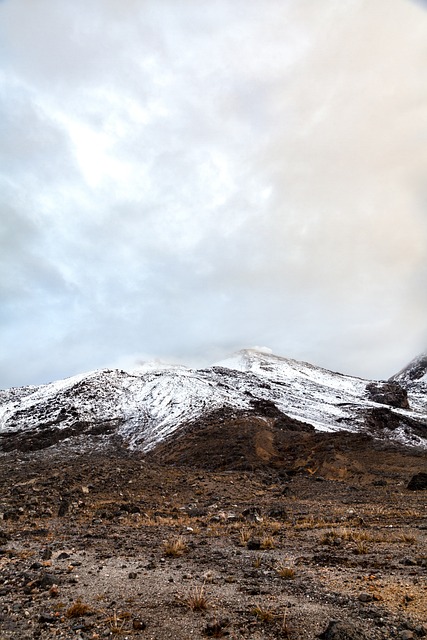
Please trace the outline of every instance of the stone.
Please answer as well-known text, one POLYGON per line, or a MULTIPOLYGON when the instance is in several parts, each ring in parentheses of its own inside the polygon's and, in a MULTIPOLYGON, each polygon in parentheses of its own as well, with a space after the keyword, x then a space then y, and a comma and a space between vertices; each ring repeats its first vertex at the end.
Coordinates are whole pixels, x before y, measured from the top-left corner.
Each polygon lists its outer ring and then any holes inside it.
POLYGON ((392 381, 386 382, 371 382, 366 387, 366 391, 369 399, 375 402, 398 408, 409 409, 409 405, 407 392, 399 383, 392 381))
POLYGON ((248 550, 259 550, 261 547, 261 543, 260 539, 256 538, 252 538, 248 540, 247 545, 246 545, 248 550))
POLYGON ((421 472, 414 475, 410 480, 407 486, 407 489, 415 491, 422 490, 427 490, 427 473, 421 472))
POLYGON ((261 522, 262 520, 261 514, 262 512, 260 508, 255 506, 253 506, 246 509, 242 512, 242 516, 247 520, 251 522, 261 522))
POLYGON ((345 622, 331 620, 326 630, 318 636, 322 640, 365 640, 365 636, 360 633, 354 626, 345 622))
POLYGON ((373 598, 374 597, 370 594, 366 593, 362 593, 358 596, 358 600, 361 602, 365 603, 372 602, 373 598))
POLYGON ((132 626, 134 630, 145 630, 147 626, 146 622, 138 618, 134 618, 132 622, 132 626))

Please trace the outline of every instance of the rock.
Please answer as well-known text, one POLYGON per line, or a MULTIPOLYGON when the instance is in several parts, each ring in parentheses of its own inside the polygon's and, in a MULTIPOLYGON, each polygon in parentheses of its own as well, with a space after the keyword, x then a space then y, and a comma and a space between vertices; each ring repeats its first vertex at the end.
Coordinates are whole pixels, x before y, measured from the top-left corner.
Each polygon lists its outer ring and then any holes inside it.
POLYGON ((130 579, 136 579, 137 577, 137 573, 132 571, 133 572, 129 572, 128 577, 130 579))
POLYGON ((48 547, 46 547, 42 553, 41 556, 42 560, 50 560, 52 557, 52 550, 48 547))
POLYGON ((370 594, 366 593, 362 593, 358 596, 358 600, 361 602, 365 603, 372 602, 373 598, 374 597, 370 594))
POLYGON ((253 506, 246 509, 242 512, 242 516, 247 520, 251 522, 260 522, 262 521, 261 512, 262 514, 261 508, 260 508, 256 506, 253 506))
POLYGON ((366 387, 366 391, 369 399, 375 402, 398 408, 409 409, 409 405, 407 391, 397 382, 389 381, 387 382, 371 382, 366 387))
POLYGON ((132 622, 132 626, 134 630, 145 630, 147 626, 146 622, 138 618, 134 618, 132 622))
POLYGON ((285 508, 281 505, 273 505, 269 510, 267 514, 270 518, 285 520, 287 518, 287 514, 285 508))
POLYGON ((45 613, 41 613, 38 620, 40 624, 41 623, 45 623, 52 624, 58 621, 57 620, 57 619, 49 614, 45 613))
POLYGON ((6 544, 10 539, 10 537, 4 530, 0 529, 0 546, 2 546, 6 544))
POLYGON ((410 480, 407 486, 407 489, 416 491, 423 490, 427 489, 427 473, 421 472, 414 475, 410 480))
POLYGON ((37 582, 37 586, 42 590, 47 590, 51 588, 55 583, 55 579, 54 576, 48 573, 44 573, 38 578, 37 582))
POLYGON ((60 504, 58 511, 58 517, 62 517, 66 515, 69 509, 70 504, 69 503, 67 500, 63 499, 60 504))
POLYGON ((259 550, 261 547, 261 543, 260 539, 256 538, 252 538, 248 540, 247 545, 246 545, 248 550, 259 550))
POLYGON ((350 624, 344 622, 338 621, 330 621, 328 627, 323 633, 318 636, 321 640, 365 640, 365 636, 360 633, 355 627, 350 624))
POLYGON ((205 635, 209 637, 221 637, 224 635, 223 630, 229 623, 228 618, 220 620, 213 620, 208 622, 204 628, 202 632, 205 635))
POLYGON ((404 630, 399 633, 399 638, 402 640, 411 640, 415 637, 413 632, 409 630, 404 630))

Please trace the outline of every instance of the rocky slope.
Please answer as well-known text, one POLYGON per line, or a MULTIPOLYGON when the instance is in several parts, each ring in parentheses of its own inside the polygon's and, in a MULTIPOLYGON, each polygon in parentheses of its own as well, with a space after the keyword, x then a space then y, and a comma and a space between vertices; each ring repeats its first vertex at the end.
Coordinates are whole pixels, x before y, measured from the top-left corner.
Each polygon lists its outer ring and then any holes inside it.
POLYGON ((397 374, 391 377, 389 381, 396 382, 406 389, 411 399, 411 406, 414 410, 418 410, 422 412, 426 410, 427 399, 427 352, 415 358, 403 369, 397 374))
POLYGON ((62 443, 77 450, 114 444, 133 450, 149 452, 190 432, 203 428, 205 432, 222 430, 237 435, 244 433, 244 425, 253 424, 253 434, 265 430, 265 440, 274 443, 283 433, 316 431, 366 433, 378 438, 421 447, 427 447, 427 405, 426 386, 427 356, 421 356, 388 382, 374 382, 344 375, 254 349, 242 351, 210 368, 197 370, 174 366, 153 368, 152 364, 130 372, 121 370, 100 370, 44 385, 0 391, 0 450, 6 452, 15 450, 28 451, 44 449, 62 443))

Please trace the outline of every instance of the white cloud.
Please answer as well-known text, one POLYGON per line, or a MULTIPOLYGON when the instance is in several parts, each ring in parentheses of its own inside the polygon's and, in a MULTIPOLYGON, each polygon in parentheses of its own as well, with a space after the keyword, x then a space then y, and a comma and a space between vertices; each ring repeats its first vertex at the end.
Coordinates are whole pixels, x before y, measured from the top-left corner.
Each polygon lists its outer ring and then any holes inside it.
POLYGON ((426 86, 427 14, 422 5, 403 0, 312 2, 308 0, 229 2, 98 0, 84 2, 7 0, 0 4, 0 32, 4 46, 0 109, 5 131, 0 147, 1 174, 5 227, 2 243, 2 348, 4 367, 0 385, 33 382, 100 366, 140 353, 201 363, 221 358, 230 350, 258 343, 268 343, 275 352, 362 375, 382 376, 393 373, 426 344, 427 225, 424 171, 427 164, 426 86))

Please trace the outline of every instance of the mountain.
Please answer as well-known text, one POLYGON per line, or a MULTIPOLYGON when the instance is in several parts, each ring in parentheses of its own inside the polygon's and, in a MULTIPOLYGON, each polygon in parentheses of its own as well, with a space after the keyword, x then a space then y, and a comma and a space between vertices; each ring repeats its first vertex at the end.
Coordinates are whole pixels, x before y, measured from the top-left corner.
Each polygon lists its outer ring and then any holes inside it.
MULTIPOLYGON (((175 449, 188 458, 188 448, 196 445, 209 455, 208 444, 220 456, 224 456, 224 446, 233 449, 233 443, 249 438, 261 457, 277 457, 294 435, 324 432, 349 432, 412 446, 427 447, 427 356, 421 356, 388 381, 371 381, 345 375, 255 349, 245 349, 211 367, 198 370, 184 367, 149 364, 133 371, 103 369, 44 385, 0 390, 0 451, 33 451, 61 446, 77 452, 92 447, 113 446, 128 450, 167 456, 175 449)), ((244 457, 242 441, 234 455, 244 457)))
POLYGON ((426 410, 427 386, 427 352, 413 359, 403 370, 391 377, 390 381, 396 382, 406 389, 411 399, 411 407, 422 412, 426 410))

